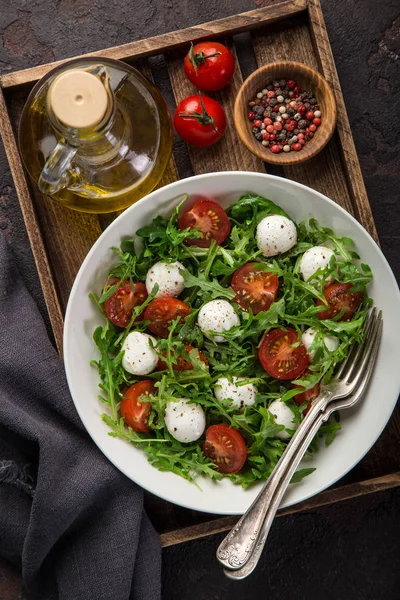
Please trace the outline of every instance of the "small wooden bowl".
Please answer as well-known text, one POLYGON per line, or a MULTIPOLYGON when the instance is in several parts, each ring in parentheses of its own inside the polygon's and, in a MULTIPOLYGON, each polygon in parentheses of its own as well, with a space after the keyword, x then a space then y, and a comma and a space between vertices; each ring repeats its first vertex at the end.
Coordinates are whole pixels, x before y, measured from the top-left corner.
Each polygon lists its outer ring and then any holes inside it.
POLYGON ((282 61, 269 64, 259 68, 252 75, 248 77, 239 90, 234 109, 234 120, 236 129, 242 141, 251 152, 266 162, 279 165, 294 165, 310 159, 322 150, 332 136, 336 123, 336 102, 332 91, 326 80, 315 70, 301 63, 289 61, 282 61), (299 151, 281 152, 277 154, 272 153, 268 147, 264 147, 252 134, 252 124, 247 115, 251 110, 248 104, 270 81, 283 78, 296 80, 302 90, 313 92, 322 113, 321 124, 317 129, 313 138, 299 151))

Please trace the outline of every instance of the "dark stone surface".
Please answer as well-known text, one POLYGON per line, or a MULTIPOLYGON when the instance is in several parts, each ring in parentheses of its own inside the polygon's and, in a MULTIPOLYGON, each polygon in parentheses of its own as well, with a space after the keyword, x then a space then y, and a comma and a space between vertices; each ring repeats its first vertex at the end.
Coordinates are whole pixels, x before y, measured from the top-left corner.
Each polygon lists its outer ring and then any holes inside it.
MULTIPOLYGON (((168 600, 207 600, 233 598, 257 600, 264 597, 292 600, 395 600, 400 597, 400 490, 392 490, 294 516, 282 517, 276 521, 262 563, 255 575, 242 583, 232 583, 224 577, 213 556, 219 540, 217 536, 166 549, 164 553, 164 598, 168 600)), ((384 252, 396 276, 400 278, 399 249, 400 225, 400 6, 397 0, 322 0, 323 9, 366 185, 384 252)), ((173 0, 131 0, 58 0, 0 0, 0 72, 7 72, 170 31, 268 4, 263 0, 207 0, 201 3, 173 0)), ((2 147, 0 153, 0 228, 5 232, 25 282, 45 315, 45 307, 25 229, 7 162, 2 147)), ((0 600, 23 598, 18 570, 0 566, 0 600)))

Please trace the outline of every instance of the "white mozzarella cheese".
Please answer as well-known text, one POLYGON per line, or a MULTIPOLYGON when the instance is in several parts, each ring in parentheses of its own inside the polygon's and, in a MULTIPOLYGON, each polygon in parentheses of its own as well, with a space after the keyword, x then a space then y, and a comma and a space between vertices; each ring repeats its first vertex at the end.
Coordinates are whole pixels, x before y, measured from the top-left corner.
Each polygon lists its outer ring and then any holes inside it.
MULTIPOLYGON (((318 269, 325 269, 329 264, 331 257, 334 256, 334 252, 329 248, 322 246, 316 246, 307 250, 303 255, 300 262, 300 273, 303 279, 306 281, 310 279, 318 269)), ((328 277, 327 282, 333 281, 331 277, 328 277)))
POLYGON ((209 339, 213 338, 216 342, 224 342, 224 337, 216 335, 212 336, 204 332, 210 331, 214 333, 218 333, 230 330, 231 328, 240 324, 239 318, 232 306, 228 301, 221 299, 217 299, 206 303, 200 310, 198 316, 198 324, 201 330, 209 339))
MULTIPOLYGON (((286 428, 292 430, 297 429, 298 424, 294 423, 294 415, 291 409, 283 402, 279 399, 277 399, 272 402, 268 408, 269 412, 271 412, 277 425, 282 425, 286 428)), ((277 433, 277 437, 283 440, 290 438, 290 435, 284 429, 277 433)))
POLYGON ((156 297, 177 297, 181 294, 185 287, 183 278, 179 271, 184 270, 184 266, 179 262, 177 261, 172 263, 158 262, 151 267, 147 273, 146 278, 146 288, 148 293, 150 294, 155 284, 158 284, 158 289, 156 297))
POLYGON ((288 251, 297 243, 297 231, 294 223, 289 219, 280 215, 271 215, 261 220, 257 227, 256 234, 256 242, 258 247, 266 257, 270 257, 278 255, 288 251))
POLYGON ((155 347, 156 343, 156 339, 148 334, 134 331, 128 334, 123 344, 124 355, 122 361, 122 365, 125 370, 134 375, 145 375, 150 373, 155 370, 158 362, 158 357, 154 349, 149 345, 150 339, 155 347))
MULTIPOLYGON (((315 349, 309 350, 315 338, 317 330, 313 328, 309 328, 303 332, 302 337, 302 343, 306 348, 311 360, 313 360, 315 353, 315 349)), ((323 341, 328 351, 332 352, 336 351, 339 346, 339 339, 335 336, 324 336, 323 341)))
POLYGON ((188 404, 188 400, 184 398, 180 398, 175 401, 168 402, 166 408, 164 417, 166 426, 170 434, 179 441, 184 443, 197 441, 204 432, 206 423, 204 410, 199 404, 188 404))
POLYGON ((257 387, 252 384, 240 385, 236 385, 240 382, 246 379, 233 376, 231 381, 228 379, 223 377, 218 379, 215 384, 214 390, 214 394, 218 401, 222 401, 229 398, 232 402, 232 405, 241 409, 242 408, 253 405, 255 402, 257 391, 258 393, 257 387))

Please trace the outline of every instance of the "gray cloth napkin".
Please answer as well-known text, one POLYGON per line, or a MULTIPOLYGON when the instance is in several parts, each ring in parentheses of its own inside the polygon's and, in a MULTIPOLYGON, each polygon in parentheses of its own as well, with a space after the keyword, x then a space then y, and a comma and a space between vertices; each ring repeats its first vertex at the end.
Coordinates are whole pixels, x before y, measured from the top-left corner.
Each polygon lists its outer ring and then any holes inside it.
POLYGON ((103 456, 86 433, 75 410, 65 379, 63 364, 47 336, 43 322, 12 261, 4 237, 0 234, 0 555, 18 565, 22 565, 23 578, 30 597, 46 600, 158 600, 161 595, 161 558, 160 541, 144 512, 142 490, 123 475, 103 456))

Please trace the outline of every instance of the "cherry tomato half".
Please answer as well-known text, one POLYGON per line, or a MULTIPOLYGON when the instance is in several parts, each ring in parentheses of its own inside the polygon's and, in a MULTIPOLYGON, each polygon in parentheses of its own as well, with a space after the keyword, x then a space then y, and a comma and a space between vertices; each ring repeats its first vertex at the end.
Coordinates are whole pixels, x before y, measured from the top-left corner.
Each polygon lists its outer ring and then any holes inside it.
POLYGON ((143 380, 129 387, 124 393, 124 398, 121 402, 120 409, 121 415, 126 423, 135 431, 140 432, 149 432, 152 430, 148 425, 149 418, 152 408, 151 402, 147 402, 142 398, 155 392, 155 386, 151 380, 143 380))
POLYGON ((151 332, 160 337, 164 338, 168 337, 169 332, 168 329, 174 319, 175 320, 179 315, 183 321, 190 313, 190 307, 179 299, 166 297, 167 298, 156 298, 147 306, 144 312, 144 320, 150 321, 148 328, 151 332))
POLYGON ((222 107, 217 101, 202 95, 193 95, 186 98, 179 103, 174 114, 174 124, 176 131, 181 138, 190 145, 203 147, 211 145, 219 141, 225 132, 226 126, 226 118, 225 113, 222 107))
MULTIPOLYGON (((173 366, 173 370, 178 372, 185 371, 193 369, 193 365, 190 360, 185 359, 185 358, 181 353, 176 357, 176 362, 173 366)), ((159 359, 158 366, 158 370, 165 370, 167 367, 166 363, 163 360, 159 359)), ((204 355, 201 351, 198 351, 200 360, 206 365, 208 365, 208 362, 204 355)), ((188 354, 195 348, 191 345, 185 344, 185 349, 188 354)), ((165 356, 165 353, 162 355, 165 356)))
MULTIPOLYGON (((333 283, 333 284, 326 286, 324 290, 324 295, 329 305, 327 309, 318 313, 318 317, 320 320, 331 319, 337 315, 342 310, 344 310, 344 315, 339 319, 342 321, 350 321, 358 308, 362 300, 363 294, 360 292, 350 292, 349 290, 353 287, 351 283, 346 284, 342 283, 333 283)), ((321 300, 317 300, 317 306, 325 306, 321 300)))
MULTIPOLYGON (((294 397, 295 402, 300 406, 306 402, 307 402, 307 406, 303 412, 304 415, 307 414, 310 409, 312 400, 314 400, 320 393, 320 384, 319 382, 310 389, 303 392, 295 396, 294 397)), ((295 385, 294 388, 297 389, 305 389, 299 385, 295 385)), ((306 371, 305 374, 309 374, 309 371, 306 371)))
POLYGON ((192 229, 197 228, 202 234, 202 238, 189 238, 185 240, 187 244, 206 248, 210 246, 212 239, 219 245, 227 238, 230 232, 230 221, 224 209, 216 202, 209 200, 200 200, 189 210, 183 213, 180 217, 178 224, 179 229, 184 230, 188 228, 192 229))
POLYGON ((255 315, 262 311, 267 311, 273 302, 277 299, 279 282, 277 276, 267 272, 257 263, 248 263, 239 268, 234 274, 231 283, 231 287, 237 293, 233 301, 240 305, 245 311, 250 307, 255 315))
POLYGON ((197 88, 207 91, 214 91, 222 89, 231 81, 235 67, 235 62, 232 53, 221 43, 210 41, 206 41, 197 44, 190 49, 184 60, 184 70, 187 77, 197 88))
POLYGON ((274 329, 264 336, 258 351, 259 359, 265 371, 270 374, 273 378, 281 380, 292 380, 298 378, 305 370, 309 363, 309 358, 305 346, 302 344, 297 345, 299 341, 297 332, 291 328, 287 328, 286 331, 279 329, 274 329), (294 343, 297 346, 293 347, 294 343))
MULTIPOLYGON (((109 320, 114 324, 122 328, 127 327, 131 320, 134 307, 143 304, 147 297, 148 296, 145 284, 138 282, 133 282, 133 290, 128 279, 120 282, 120 285, 110 298, 104 302, 104 309, 109 320)), ((141 320, 144 316, 140 315, 137 320, 141 320)))
POLYGON ((247 457, 247 450, 245 442, 241 434, 235 429, 223 424, 209 426, 206 432, 206 440, 203 444, 203 451, 204 455, 214 461, 219 472, 224 473, 237 473, 243 466, 247 457))

